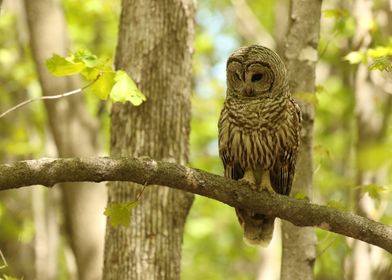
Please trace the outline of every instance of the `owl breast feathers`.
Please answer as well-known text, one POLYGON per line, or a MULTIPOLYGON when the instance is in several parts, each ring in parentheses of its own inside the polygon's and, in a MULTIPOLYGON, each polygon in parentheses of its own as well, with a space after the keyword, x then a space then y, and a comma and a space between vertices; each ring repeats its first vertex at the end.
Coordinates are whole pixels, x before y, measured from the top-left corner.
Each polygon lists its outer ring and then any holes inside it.
MULTIPOLYGON (((225 168, 225 176, 237 180, 241 179, 249 181, 258 188, 276 192, 285 195, 289 195, 293 180, 300 136, 301 113, 299 107, 291 97, 289 90, 286 69, 282 61, 276 53, 269 49, 258 45, 237 49, 229 58, 227 64, 227 91, 225 100, 218 124, 219 132, 219 152, 225 168)), ((239 221, 244 230, 244 235, 246 243, 264 245, 268 244, 272 236, 275 217, 272 217, 245 209, 236 209, 239 221)))

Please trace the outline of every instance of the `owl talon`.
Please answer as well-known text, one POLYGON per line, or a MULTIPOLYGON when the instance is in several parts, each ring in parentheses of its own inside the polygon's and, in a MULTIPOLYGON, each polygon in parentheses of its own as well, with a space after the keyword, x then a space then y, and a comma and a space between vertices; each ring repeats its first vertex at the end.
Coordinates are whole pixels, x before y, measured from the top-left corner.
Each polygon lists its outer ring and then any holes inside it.
POLYGON ((275 192, 271 186, 269 185, 261 185, 261 188, 259 188, 263 191, 266 191, 270 193, 275 193, 275 192))
POLYGON ((255 183, 247 178, 242 178, 237 181, 241 182, 245 182, 250 185, 251 189, 256 191, 259 190, 259 189, 255 183))

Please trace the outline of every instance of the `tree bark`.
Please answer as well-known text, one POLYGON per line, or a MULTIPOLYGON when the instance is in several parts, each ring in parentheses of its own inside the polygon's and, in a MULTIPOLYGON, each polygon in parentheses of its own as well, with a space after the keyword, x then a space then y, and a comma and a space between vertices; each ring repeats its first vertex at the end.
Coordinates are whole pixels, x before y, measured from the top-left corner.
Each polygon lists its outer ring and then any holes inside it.
MULTIPOLYGON (((66 183, 61 185, 66 218, 66 226, 71 245, 76 259, 80 279, 100 279, 102 270, 104 229, 104 218, 102 214, 106 196, 106 191, 103 185, 98 188, 86 183, 79 183, 70 185, 66 183)), ((79 82, 69 77, 54 77, 50 75, 45 66, 45 60, 55 53, 65 56, 69 46, 67 36, 65 19, 58 0, 25 0, 32 51, 44 96, 66 92, 79 87, 79 82)), ((97 147, 96 143, 97 131, 96 121, 88 114, 82 95, 45 102, 50 128, 55 141, 58 153, 61 157, 74 156, 91 156, 97 154, 97 147)))
MULTIPOLYGON (((137 108, 127 104, 114 104, 112 110, 111 155, 149 156, 157 159, 184 164, 188 161, 188 142, 190 126, 191 62, 194 29, 195 2, 191 0, 171 0, 137 1, 123 0, 118 44, 116 58, 116 68, 125 70, 131 75, 147 98, 146 102, 137 108)), ((130 227, 107 227, 105 248, 104 279, 180 279, 181 248, 184 224, 194 196, 184 192, 163 187, 146 189, 139 200, 138 205, 132 212, 130 227)), ((109 188, 109 203, 131 201, 141 192, 142 186, 128 183, 112 183, 109 188)))
MULTIPOLYGON (((290 22, 286 42, 285 57, 289 74, 290 88, 293 95, 299 92, 314 93, 315 87, 315 66, 318 58, 317 49, 319 40, 320 26, 321 0, 292 0, 290 3, 290 22)), ((304 227, 299 228, 287 222, 283 221, 282 240, 283 246, 281 272, 281 279, 313 279, 313 268, 316 255, 315 249, 316 237, 313 229, 304 227)), ((314 114, 314 108, 313 104, 299 100, 303 116, 300 151, 297 166, 295 179, 293 185, 293 194, 300 192, 305 193, 308 197, 312 197, 312 180, 313 175, 312 152, 312 145, 314 114)))

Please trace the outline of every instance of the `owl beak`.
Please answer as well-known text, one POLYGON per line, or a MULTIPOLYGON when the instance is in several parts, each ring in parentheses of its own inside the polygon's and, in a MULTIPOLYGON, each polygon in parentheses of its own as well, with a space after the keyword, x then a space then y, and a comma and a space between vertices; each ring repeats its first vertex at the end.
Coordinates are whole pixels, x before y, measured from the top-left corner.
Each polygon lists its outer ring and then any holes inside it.
POLYGON ((245 95, 250 97, 255 95, 253 94, 255 93, 252 87, 248 85, 249 86, 246 86, 244 91, 245 95))

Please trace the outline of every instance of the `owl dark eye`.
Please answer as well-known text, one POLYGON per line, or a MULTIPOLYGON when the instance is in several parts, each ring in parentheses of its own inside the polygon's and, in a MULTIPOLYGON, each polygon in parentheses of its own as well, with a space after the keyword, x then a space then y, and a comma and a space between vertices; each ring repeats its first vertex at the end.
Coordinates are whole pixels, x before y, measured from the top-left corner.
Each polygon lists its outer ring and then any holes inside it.
POLYGON ((263 74, 259 73, 254 74, 251 78, 251 81, 254 82, 259 81, 263 78, 263 74))

